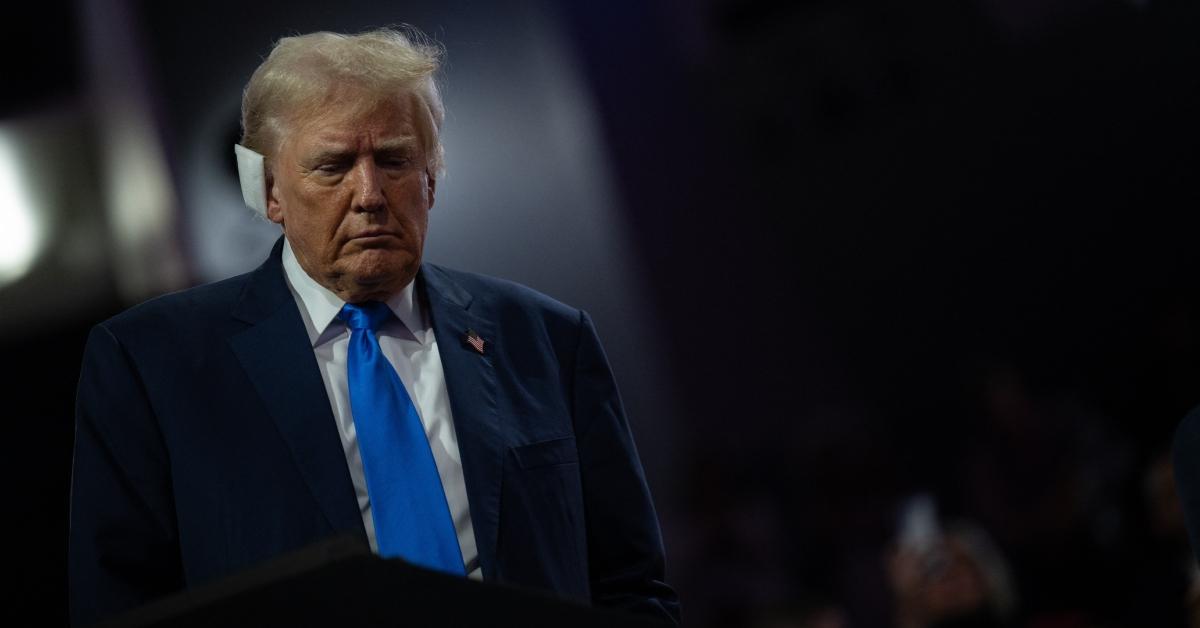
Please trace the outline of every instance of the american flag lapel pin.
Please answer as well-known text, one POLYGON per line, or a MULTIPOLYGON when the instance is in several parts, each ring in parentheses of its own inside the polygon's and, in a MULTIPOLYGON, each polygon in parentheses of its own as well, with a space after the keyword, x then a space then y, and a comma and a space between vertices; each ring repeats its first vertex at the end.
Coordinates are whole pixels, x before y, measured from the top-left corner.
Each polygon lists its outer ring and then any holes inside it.
POLYGON ((472 329, 468 329, 464 338, 465 342, 480 355, 484 355, 485 346, 486 342, 477 332, 472 329))

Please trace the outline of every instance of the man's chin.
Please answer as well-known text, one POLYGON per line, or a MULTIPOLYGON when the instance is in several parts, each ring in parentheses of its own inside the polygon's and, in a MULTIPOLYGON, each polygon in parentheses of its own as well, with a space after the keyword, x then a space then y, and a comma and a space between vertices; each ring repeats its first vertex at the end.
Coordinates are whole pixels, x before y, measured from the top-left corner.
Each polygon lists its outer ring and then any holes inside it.
POLYGON ((385 254, 378 254, 373 250, 358 255, 353 268, 342 275, 351 281, 345 283, 357 292, 366 292, 389 295, 403 289, 415 276, 420 263, 410 255, 390 251, 385 254))

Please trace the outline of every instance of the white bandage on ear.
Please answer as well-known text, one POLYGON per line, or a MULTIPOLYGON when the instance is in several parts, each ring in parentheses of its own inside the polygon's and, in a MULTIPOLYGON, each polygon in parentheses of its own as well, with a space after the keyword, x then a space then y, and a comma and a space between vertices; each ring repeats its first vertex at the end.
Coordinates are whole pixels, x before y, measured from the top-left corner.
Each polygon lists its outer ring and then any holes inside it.
POLYGON ((236 154, 240 186, 245 204, 265 217, 267 212, 267 193, 265 175, 265 156, 236 143, 234 149, 236 154))

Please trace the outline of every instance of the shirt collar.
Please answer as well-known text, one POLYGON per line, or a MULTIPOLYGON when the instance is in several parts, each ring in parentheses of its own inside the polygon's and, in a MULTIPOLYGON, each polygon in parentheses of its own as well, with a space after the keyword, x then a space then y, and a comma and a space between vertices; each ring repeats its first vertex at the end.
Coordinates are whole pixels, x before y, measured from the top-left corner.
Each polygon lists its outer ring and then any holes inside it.
MULTIPOLYGON (((312 278, 301 267, 286 237, 282 255, 282 263, 287 283, 298 305, 312 346, 315 347, 339 335, 346 328, 337 315, 345 304, 338 296, 312 278)), ((425 344, 428 327, 423 310, 414 290, 415 281, 410 281, 403 289, 386 299, 385 303, 418 343, 425 344)))

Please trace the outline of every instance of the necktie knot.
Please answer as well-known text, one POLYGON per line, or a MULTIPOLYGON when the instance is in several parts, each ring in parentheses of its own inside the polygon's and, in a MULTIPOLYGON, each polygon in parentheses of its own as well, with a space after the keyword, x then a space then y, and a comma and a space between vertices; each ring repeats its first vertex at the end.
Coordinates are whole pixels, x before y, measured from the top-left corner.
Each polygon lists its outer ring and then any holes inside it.
POLYGON ((377 331, 384 321, 388 320, 392 313, 385 303, 377 301, 369 301, 357 304, 346 303, 337 316, 352 330, 366 330, 377 331))

